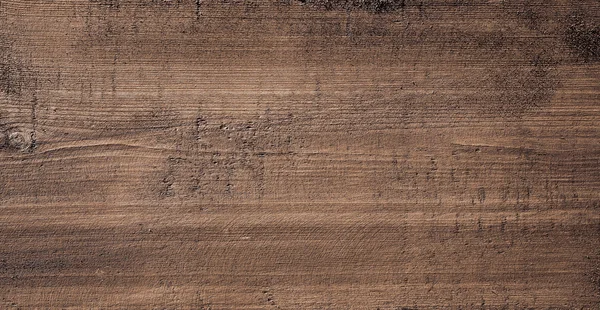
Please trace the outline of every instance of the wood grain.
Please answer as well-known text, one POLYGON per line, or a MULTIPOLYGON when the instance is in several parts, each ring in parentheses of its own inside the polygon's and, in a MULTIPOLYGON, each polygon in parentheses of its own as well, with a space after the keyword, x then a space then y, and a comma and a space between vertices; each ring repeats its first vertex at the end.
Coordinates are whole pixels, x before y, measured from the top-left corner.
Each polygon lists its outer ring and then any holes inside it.
POLYGON ((600 303, 600 1, 389 0, 68 0, 1 0, 0 15, 0 309, 599 309, 600 303))

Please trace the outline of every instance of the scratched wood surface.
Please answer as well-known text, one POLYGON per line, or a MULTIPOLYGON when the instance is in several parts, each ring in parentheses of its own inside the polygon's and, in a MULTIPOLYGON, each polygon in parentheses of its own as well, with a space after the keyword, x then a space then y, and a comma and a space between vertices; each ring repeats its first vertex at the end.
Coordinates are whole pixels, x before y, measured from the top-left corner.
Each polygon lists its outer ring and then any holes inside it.
POLYGON ((598 309, 600 305, 600 1, 403 0, 52 0, 1 0, 0 15, 0 309, 566 309, 598 309))

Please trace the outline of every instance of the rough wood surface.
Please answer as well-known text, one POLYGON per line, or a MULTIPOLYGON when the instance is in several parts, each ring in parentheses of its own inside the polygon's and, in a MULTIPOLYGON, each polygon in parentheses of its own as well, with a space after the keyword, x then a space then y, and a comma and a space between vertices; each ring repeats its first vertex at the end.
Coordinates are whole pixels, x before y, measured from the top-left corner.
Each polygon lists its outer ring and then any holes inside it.
POLYGON ((600 309, 600 5, 599 1, 403 0, 85 0, 1 0, 0 15, 0 309, 600 309))

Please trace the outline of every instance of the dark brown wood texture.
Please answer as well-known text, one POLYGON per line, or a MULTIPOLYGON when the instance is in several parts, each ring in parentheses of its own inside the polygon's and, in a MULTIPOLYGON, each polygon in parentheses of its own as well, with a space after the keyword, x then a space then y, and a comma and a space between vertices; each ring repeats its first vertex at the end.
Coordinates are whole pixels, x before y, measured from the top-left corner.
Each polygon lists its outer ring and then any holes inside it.
POLYGON ((346 0, 270 0, 89 0, 1 0, 0 9, 0 309, 8 309, 474 309, 599 309, 600 299, 600 1, 346 0))

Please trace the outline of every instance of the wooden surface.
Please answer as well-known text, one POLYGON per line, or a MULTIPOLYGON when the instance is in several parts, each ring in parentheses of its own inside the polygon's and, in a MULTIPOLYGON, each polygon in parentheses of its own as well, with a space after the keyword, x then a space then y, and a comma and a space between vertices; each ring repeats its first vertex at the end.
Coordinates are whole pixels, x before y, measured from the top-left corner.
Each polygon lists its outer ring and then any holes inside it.
POLYGON ((0 309, 580 309, 600 309, 600 1, 356 0, 222 0, 1 0, 0 5, 0 271, 0 309))

